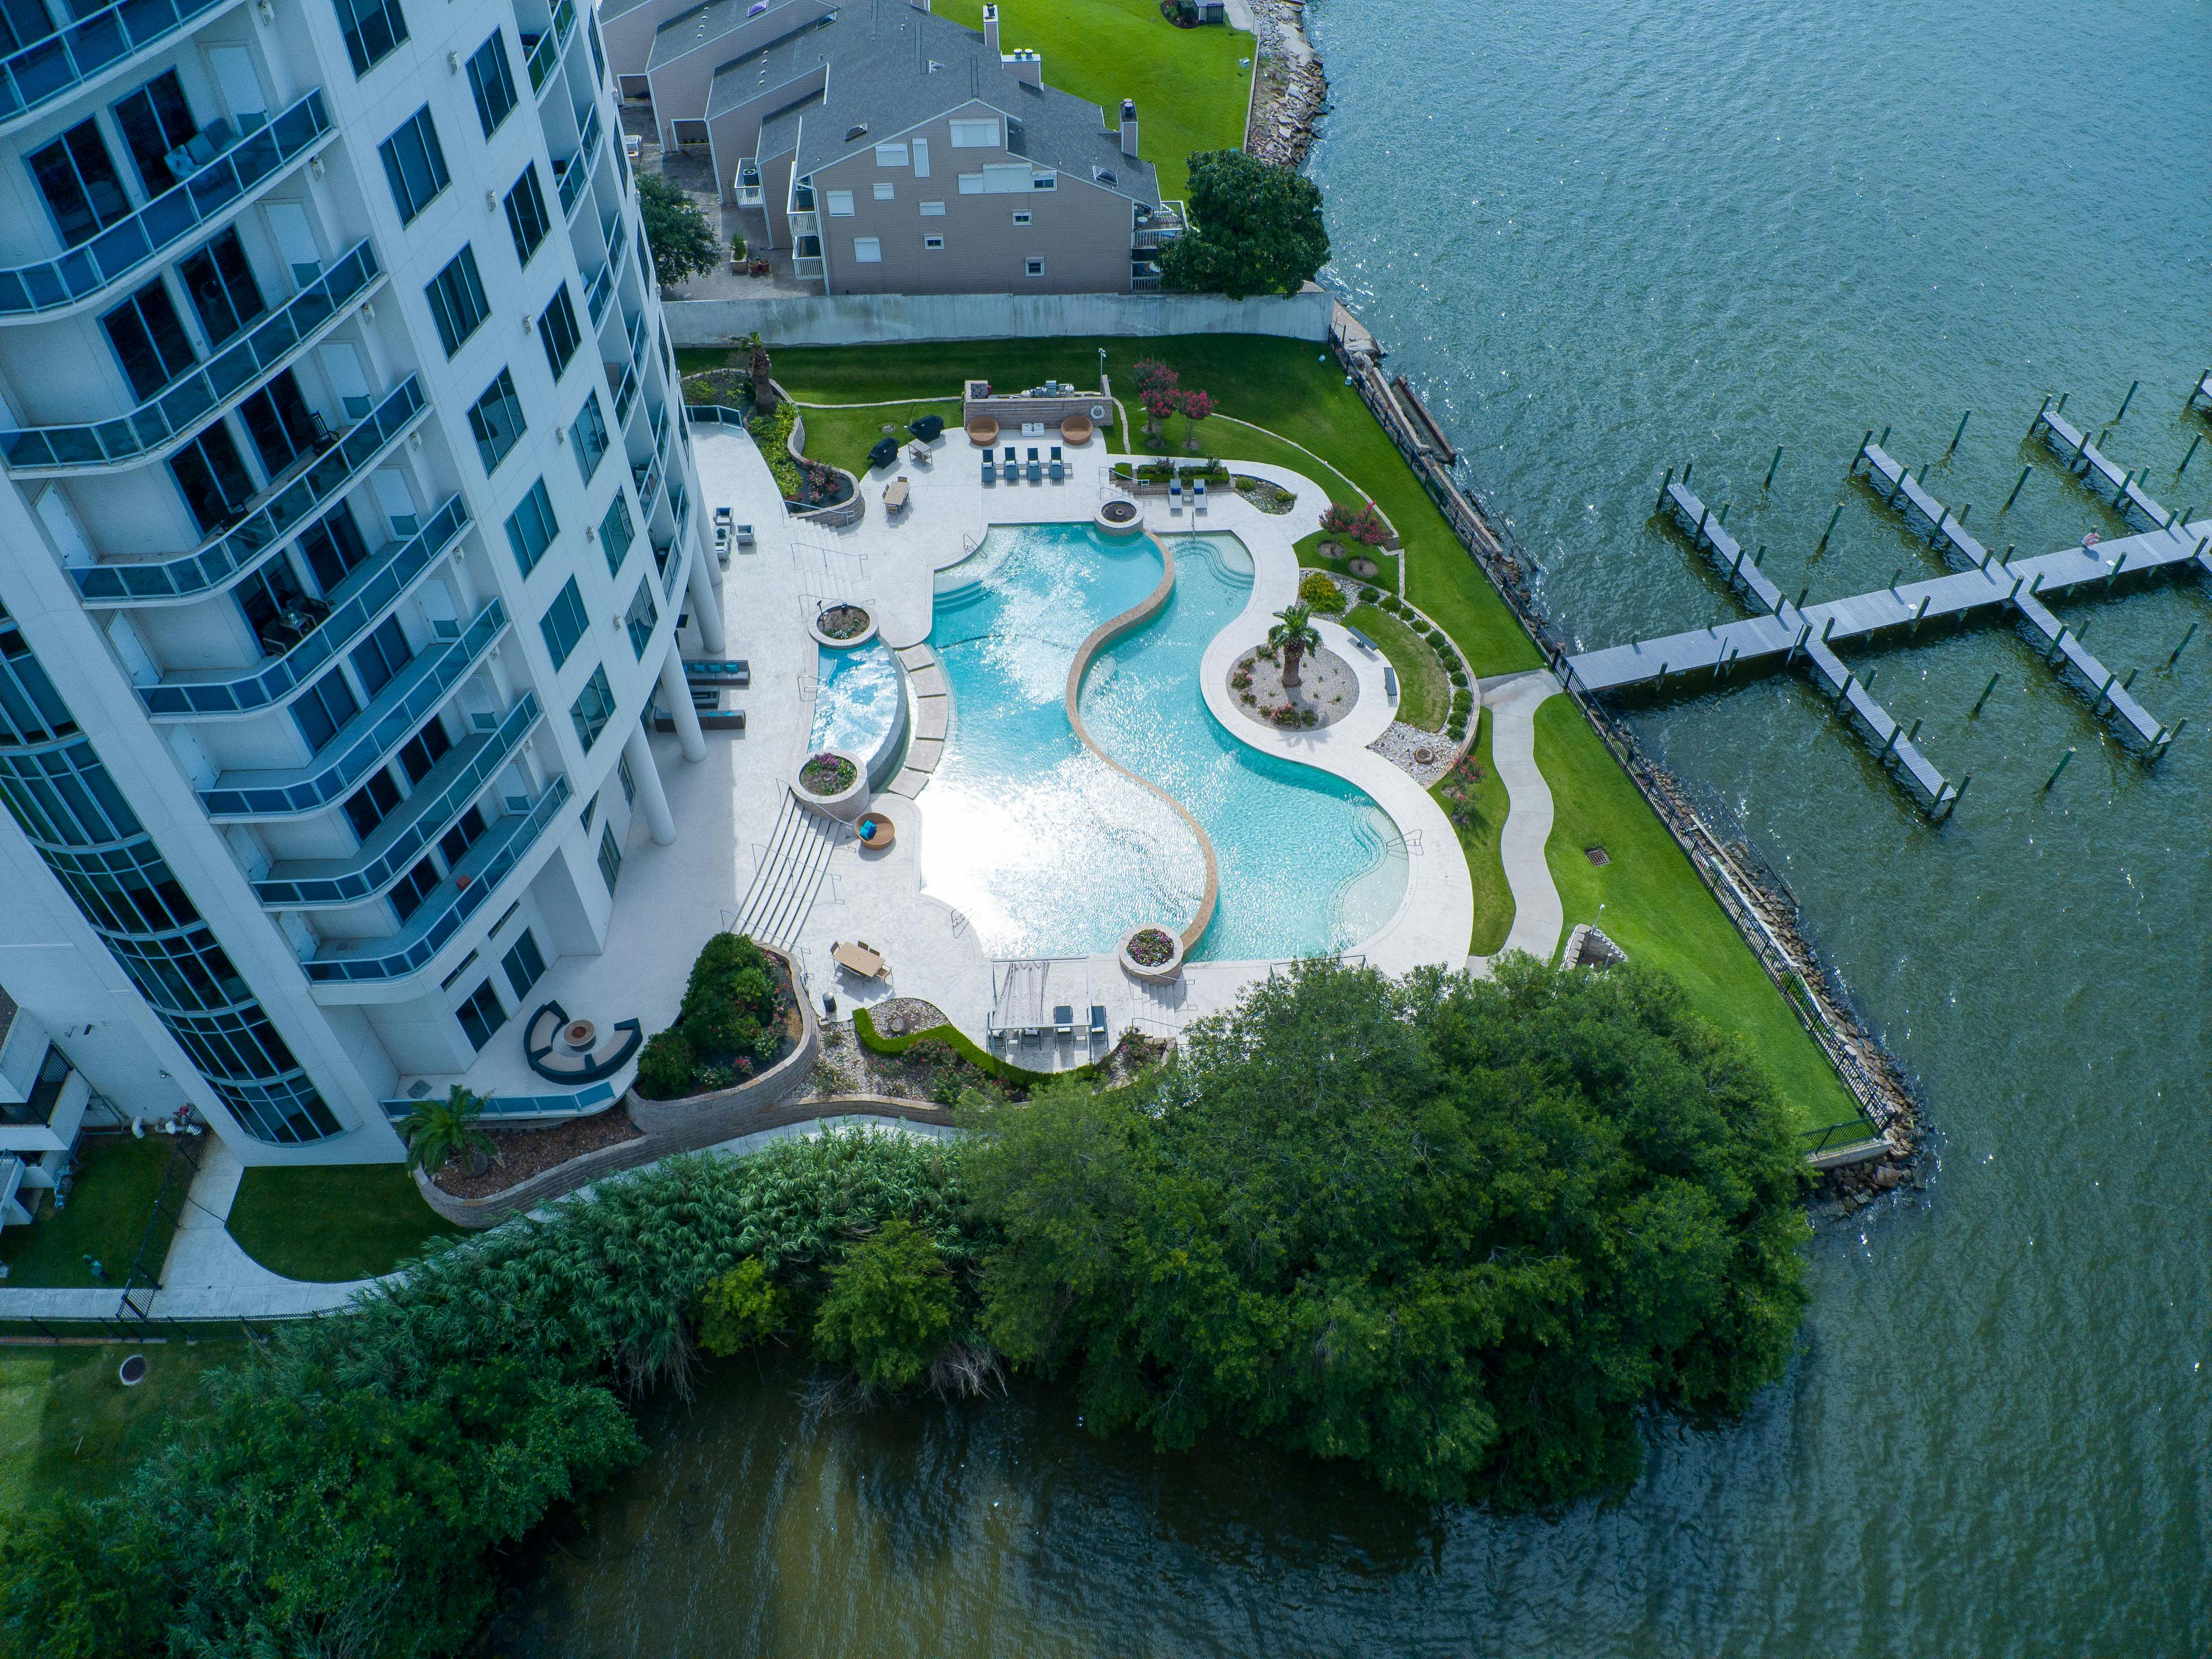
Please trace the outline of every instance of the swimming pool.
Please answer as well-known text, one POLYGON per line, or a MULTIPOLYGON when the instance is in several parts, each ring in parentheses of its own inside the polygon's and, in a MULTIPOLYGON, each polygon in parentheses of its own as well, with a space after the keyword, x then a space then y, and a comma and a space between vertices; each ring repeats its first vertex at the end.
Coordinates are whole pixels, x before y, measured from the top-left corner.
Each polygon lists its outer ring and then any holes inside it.
MULTIPOLYGON (((1109 951, 1139 922, 1184 923, 1195 913, 1205 884, 1203 851, 1175 811, 1082 748, 1066 720, 1066 672, 1081 642, 1101 623, 1135 605, 1158 586, 1164 566, 1152 538, 1109 540, 1084 524, 995 527, 968 560, 940 574, 931 641, 943 664, 952 708, 947 746, 926 795, 930 829, 921 853, 925 887, 969 919, 986 952, 998 957, 1109 951)), ((1162 613, 1103 650, 1085 675, 1079 706, 1093 738, 1120 763, 1160 787, 1191 811, 1213 842, 1221 880, 1217 911, 1194 959, 1271 959, 1340 951, 1375 932, 1395 912, 1407 878, 1402 837, 1369 796, 1333 775, 1257 752, 1225 732, 1204 704, 1197 670, 1206 644, 1245 606, 1252 584, 1250 555, 1233 535, 1174 538, 1178 574, 1175 593, 1162 613)))
POLYGON ((810 752, 832 748, 858 757, 866 767, 872 787, 879 788, 897 772, 908 731, 905 678, 890 648, 879 636, 858 648, 836 649, 817 646, 817 692, 809 742, 810 752))

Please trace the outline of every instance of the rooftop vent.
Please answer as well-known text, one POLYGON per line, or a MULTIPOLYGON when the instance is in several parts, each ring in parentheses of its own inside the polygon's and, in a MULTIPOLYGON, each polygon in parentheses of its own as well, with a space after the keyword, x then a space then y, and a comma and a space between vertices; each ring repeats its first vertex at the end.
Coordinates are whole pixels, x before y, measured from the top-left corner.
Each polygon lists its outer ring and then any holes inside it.
POLYGON ((849 142, 856 140, 868 134, 869 129, 867 123, 860 123, 849 127, 845 132, 845 141, 849 142))
POLYGON ((753 0, 753 3, 749 8, 746 15, 749 19, 760 15, 769 9, 770 0, 753 0))

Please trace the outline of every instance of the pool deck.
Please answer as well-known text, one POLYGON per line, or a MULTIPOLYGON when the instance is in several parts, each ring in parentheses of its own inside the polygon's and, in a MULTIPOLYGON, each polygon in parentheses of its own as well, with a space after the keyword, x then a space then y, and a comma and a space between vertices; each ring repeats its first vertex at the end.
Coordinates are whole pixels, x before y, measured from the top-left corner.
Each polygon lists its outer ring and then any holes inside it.
MULTIPOLYGON (((992 525, 1088 521, 1111 489, 1103 439, 1071 452, 1067 483, 982 486, 979 455, 957 430, 938 444, 931 468, 900 464, 863 478, 868 508, 860 524, 837 531, 787 516, 767 466, 749 437, 718 427, 693 428, 706 520, 722 505, 756 530, 756 550, 733 554, 719 582, 729 655, 751 662, 745 732, 708 733, 706 759, 687 765, 672 735, 651 740, 678 833, 672 845, 655 846, 640 813, 629 833, 605 951, 555 961, 535 993, 595 1020, 639 1018, 649 1033, 672 1019, 696 951, 740 910, 805 751, 812 714, 817 652, 806 625, 824 599, 867 602, 895 650, 923 642, 932 628, 934 572, 966 556, 992 525), (881 510, 882 489, 901 471, 909 479, 909 505, 890 523, 881 510)), ((1296 597, 1296 538, 1314 531, 1328 498, 1318 484, 1284 469, 1240 464, 1298 495, 1291 514, 1266 515, 1231 492, 1197 516, 1158 497, 1142 498, 1146 528, 1159 535, 1232 532, 1252 550, 1256 576, 1249 607, 1210 644, 1200 664, 1208 702, 1225 726, 1254 747, 1332 772, 1368 792, 1402 830, 1409 851, 1407 890, 1391 922, 1347 952, 1395 975, 1425 963, 1463 967, 1474 913, 1471 884, 1448 819, 1413 779, 1366 747, 1390 721, 1381 660, 1359 651, 1335 623, 1320 623, 1325 641, 1359 673, 1361 701, 1344 720, 1319 731, 1284 732, 1257 725, 1231 705, 1225 681, 1235 655, 1264 639, 1271 615, 1296 597)), ((924 890, 921 855, 931 828, 927 785, 914 798, 877 797, 897 831, 894 847, 875 853, 847 840, 834 849, 818 895, 791 943, 811 995, 836 995, 840 1011, 900 994, 927 998, 980 1042, 992 1007, 991 959, 963 916, 924 890), (861 938, 890 964, 888 979, 859 982, 830 963, 832 944, 861 938)), ((1103 954, 1090 957, 1090 983, 1115 1034, 1132 1024, 1161 1035, 1229 1004, 1279 963, 1199 961, 1168 988, 1142 984, 1103 954)), ((522 1060, 519 1030, 503 1030, 465 1075, 428 1079, 439 1091, 455 1080, 484 1093, 543 1092, 522 1060)), ((1062 1050, 1063 1065, 1091 1057, 1062 1050)), ((687 632, 686 654, 704 654, 687 632)))

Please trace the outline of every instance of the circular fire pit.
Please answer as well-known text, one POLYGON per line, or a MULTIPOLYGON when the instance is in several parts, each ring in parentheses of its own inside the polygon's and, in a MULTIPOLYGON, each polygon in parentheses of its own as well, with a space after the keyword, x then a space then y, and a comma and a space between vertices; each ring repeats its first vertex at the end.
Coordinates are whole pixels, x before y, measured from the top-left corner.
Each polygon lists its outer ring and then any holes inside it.
POLYGON ((1094 514, 1094 525, 1103 534, 1115 537, 1126 537, 1141 533, 1143 527, 1141 510, 1134 501, 1126 498, 1115 497, 1103 503, 1094 514))
POLYGON ((562 1028, 560 1036, 561 1043, 570 1054, 588 1054, 595 1046, 597 1036, 596 1025, 592 1020, 580 1018, 571 1021, 562 1028))

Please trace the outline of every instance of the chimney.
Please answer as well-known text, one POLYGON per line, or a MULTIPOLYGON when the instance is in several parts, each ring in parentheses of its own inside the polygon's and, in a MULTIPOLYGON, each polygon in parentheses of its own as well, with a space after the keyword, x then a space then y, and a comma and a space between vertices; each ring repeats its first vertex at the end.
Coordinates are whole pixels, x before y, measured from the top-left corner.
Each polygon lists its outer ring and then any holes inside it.
POLYGON ((1133 100, 1124 98, 1121 106, 1120 130, 1121 150, 1126 155, 1134 159, 1138 155, 1139 127, 1136 106, 1133 100))
POLYGON ((983 41, 986 50, 995 56, 1000 52, 999 10, 996 3, 986 3, 982 9, 982 29, 983 41))
POLYGON ((1042 58, 1040 53, 1030 49, 1018 49, 1012 53, 1002 57, 1002 63, 1012 71, 1018 81, 1033 87, 1042 88, 1042 58))

